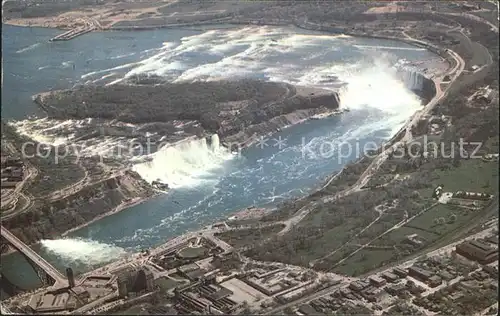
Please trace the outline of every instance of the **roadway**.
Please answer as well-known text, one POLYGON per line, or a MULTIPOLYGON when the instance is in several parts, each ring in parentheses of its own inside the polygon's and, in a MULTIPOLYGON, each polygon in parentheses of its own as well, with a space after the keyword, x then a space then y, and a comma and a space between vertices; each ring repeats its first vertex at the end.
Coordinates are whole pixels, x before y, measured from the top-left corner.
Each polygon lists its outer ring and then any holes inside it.
MULTIPOLYGON (((11 194, 16 203, 10 208, 10 210, 2 213, 2 220, 8 219, 20 213, 25 210, 32 205, 33 200, 30 195, 25 195, 22 191, 27 181, 35 178, 38 174, 38 169, 28 161, 23 161, 25 167, 25 174, 22 181, 16 185, 15 189, 11 194), (26 202, 24 206, 21 210, 16 210, 16 206, 18 201, 19 196, 22 196, 26 202)), ((7 143, 6 148, 14 155, 18 154, 17 150, 11 143, 7 143)), ((6 206, 2 198, 2 209, 6 206)))
POLYGON ((1 236, 7 240, 11 245, 30 259, 33 263, 37 265, 41 268, 49 275, 55 280, 55 286, 67 286, 67 281, 66 277, 62 274, 54 267, 48 262, 28 246, 25 244, 9 231, 1 225, 1 236))
POLYGON ((2 315, 6 315, 15 314, 13 313, 6 307, 2 304, 0 302, 0 314, 2 315))

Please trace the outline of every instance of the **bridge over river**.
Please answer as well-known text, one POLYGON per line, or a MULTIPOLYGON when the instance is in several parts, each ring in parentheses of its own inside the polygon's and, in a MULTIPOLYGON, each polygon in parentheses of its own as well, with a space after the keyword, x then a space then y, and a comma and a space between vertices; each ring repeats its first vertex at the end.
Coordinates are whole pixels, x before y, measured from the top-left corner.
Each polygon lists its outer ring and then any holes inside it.
POLYGON ((9 244, 23 255, 33 268, 42 282, 43 286, 48 286, 52 285, 53 288, 60 288, 68 286, 68 281, 66 277, 53 266, 32 249, 8 230, 2 226, 0 228, 2 238, 9 244))

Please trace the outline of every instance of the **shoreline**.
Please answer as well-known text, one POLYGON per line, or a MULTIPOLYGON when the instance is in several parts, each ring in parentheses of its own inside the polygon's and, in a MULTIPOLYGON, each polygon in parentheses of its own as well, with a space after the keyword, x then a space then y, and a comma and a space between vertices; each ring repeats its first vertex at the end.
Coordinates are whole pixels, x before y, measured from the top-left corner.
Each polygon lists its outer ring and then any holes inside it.
MULTIPOLYGON (((88 226, 91 224, 109 216, 113 215, 132 207, 139 205, 152 199, 160 195, 160 193, 156 193, 149 197, 139 197, 135 198, 128 202, 122 203, 114 208, 113 210, 109 211, 98 216, 86 223, 77 226, 66 231, 58 236, 64 239, 70 233, 79 230, 88 226)), ((15 253, 19 251, 9 246, 9 250, 5 252, 0 254, 0 257, 6 256, 15 253)), ((35 243, 29 245, 29 247, 40 245, 41 239, 35 243)))
POLYGON ((77 226, 66 231, 59 236, 61 237, 66 237, 70 233, 79 230, 88 226, 91 224, 109 216, 116 214, 127 209, 141 204, 152 199, 161 195, 161 193, 156 193, 149 197, 138 197, 131 200, 132 201, 122 203, 116 207, 112 210, 102 214, 96 217, 90 221, 86 223, 77 226))

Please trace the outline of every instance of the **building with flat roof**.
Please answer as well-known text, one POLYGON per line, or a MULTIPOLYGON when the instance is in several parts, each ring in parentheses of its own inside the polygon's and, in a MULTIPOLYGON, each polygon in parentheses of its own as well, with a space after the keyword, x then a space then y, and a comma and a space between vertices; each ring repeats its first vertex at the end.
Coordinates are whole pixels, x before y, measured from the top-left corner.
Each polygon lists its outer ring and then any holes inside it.
POLYGON ((398 276, 396 274, 389 272, 385 272, 381 274, 381 277, 392 283, 397 281, 398 280, 398 276))
POLYGON ((359 292, 366 288, 371 284, 365 280, 357 280, 359 281, 355 281, 351 283, 350 283, 349 287, 351 290, 359 292))
POLYGON ((441 277, 437 276, 438 275, 433 275, 427 280, 427 284, 431 287, 436 287, 442 284, 442 280, 441 277))
POLYGON ((453 279, 455 277, 452 274, 445 270, 441 271, 440 271, 438 275, 443 279, 447 281, 449 281, 453 279))
POLYGON ((425 282, 426 281, 433 275, 432 272, 429 271, 419 267, 413 266, 411 267, 410 267, 408 271, 410 276, 425 282))
POLYGON ((406 277, 408 275, 408 271, 407 270, 402 268, 397 267, 393 269, 393 273, 398 276, 402 278, 406 277))
POLYGON ((476 240, 471 241, 467 241, 460 244, 456 247, 456 253, 463 256, 469 260, 476 261, 482 264, 488 264, 497 260, 498 258, 498 248, 491 247, 491 246, 483 242, 476 240))
POLYGON ((69 293, 63 293, 54 295, 49 293, 40 293, 32 296, 28 304, 32 311, 36 313, 47 313, 60 312, 66 309, 67 307, 66 305, 69 298, 69 293))
POLYGON ((380 287, 385 285, 387 281, 384 279, 380 277, 375 275, 370 277, 369 280, 371 284, 377 287, 380 287))

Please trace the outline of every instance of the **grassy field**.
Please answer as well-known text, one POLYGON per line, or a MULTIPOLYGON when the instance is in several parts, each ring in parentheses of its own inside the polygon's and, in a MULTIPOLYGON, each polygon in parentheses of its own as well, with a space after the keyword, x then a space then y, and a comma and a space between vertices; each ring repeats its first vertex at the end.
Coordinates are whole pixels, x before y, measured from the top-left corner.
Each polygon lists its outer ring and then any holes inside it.
POLYGON ((472 159, 468 160, 461 160, 461 165, 457 168, 443 171, 441 170, 434 170, 439 179, 433 181, 432 183, 437 186, 437 185, 442 184, 445 192, 452 192, 460 190, 466 191, 481 192, 492 194, 497 194, 498 190, 498 162, 484 162, 480 159, 472 159))
POLYGON ((314 240, 314 247, 309 249, 304 249, 300 253, 300 255, 306 256, 311 260, 317 259, 322 257, 333 251, 347 242, 350 238, 354 234, 365 226, 362 219, 358 218, 347 218, 343 223, 328 230, 321 234, 318 238, 314 240))
MULTIPOLYGON (((438 204, 399 229, 393 231, 372 243, 373 246, 400 246, 409 235, 418 234, 419 238, 424 240, 426 245, 448 238, 452 233, 476 220, 483 211, 479 210, 470 210, 451 205, 438 204), (444 218, 446 222, 439 224, 435 223, 436 218, 444 218), (456 217, 452 221, 451 217, 456 217)), ((436 174, 439 178, 432 181, 433 186, 444 185, 444 191, 462 191, 483 192, 497 195, 498 189, 498 166, 496 162, 484 162, 478 158, 469 160, 462 160, 459 167, 449 170, 435 170, 436 174)), ((365 248, 336 268, 334 272, 350 275, 357 275, 369 271, 389 262, 401 259, 395 250, 383 249, 373 249, 365 248)), ((432 189, 423 189, 419 191, 422 197, 432 194, 432 189)), ((379 230, 382 224, 376 224, 368 230, 379 230)), ((411 252, 422 250, 415 247, 411 252)))
POLYGON ((334 253, 330 256, 320 261, 316 262, 314 266, 316 268, 315 269, 328 271, 332 266, 343 258, 357 249, 358 247, 347 244, 346 246, 334 253))
POLYGON ((450 205, 442 205, 440 204, 429 211, 416 218, 406 226, 434 233, 438 235, 444 235, 448 232, 467 223, 467 222, 477 211, 466 209, 450 205), (436 223, 435 220, 442 218, 446 221, 443 223, 436 223), (456 220, 451 220, 454 214, 456 220))
POLYGON ((247 229, 234 231, 230 231, 215 235, 217 237, 233 246, 237 248, 249 246, 254 245, 259 242, 276 234, 284 228, 284 225, 279 224, 275 226, 267 227, 260 229, 257 228, 253 229, 247 229))
POLYGON ((380 266, 385 263, 395 259, 394 257, 396 253, 392 250, 384 249, 368 249, 363 249, 347 260, 344 263, 333 269, 334 273, 344 274, 354 276, 356 276, 372 269, 380 266))
POLYGON ((418 234, 420 239, 424 239, 425 241, 430 242, 437 240, 441 236, 437 234, 429 231, 426 231, 412 227, 404 226, 400 228, 393 231, 379 239, 373 242, 372 245, 376 246, 380 246, 399 245, 405 240, 406 240, 408 235, 418 234))

